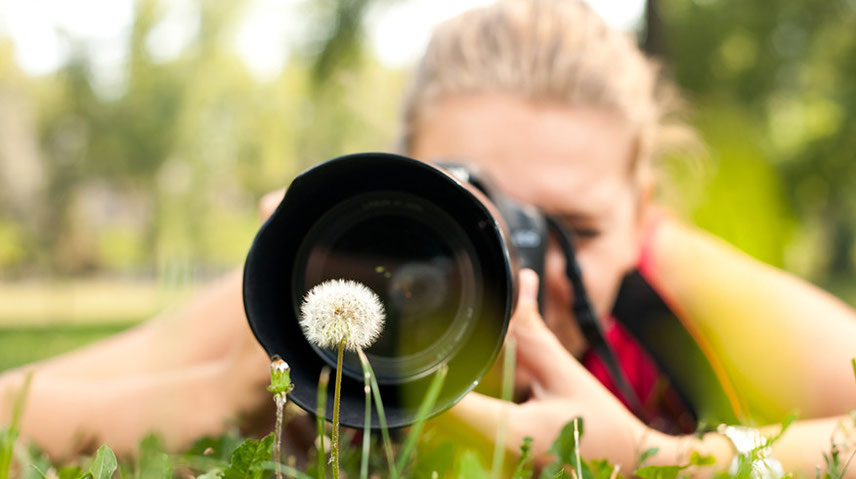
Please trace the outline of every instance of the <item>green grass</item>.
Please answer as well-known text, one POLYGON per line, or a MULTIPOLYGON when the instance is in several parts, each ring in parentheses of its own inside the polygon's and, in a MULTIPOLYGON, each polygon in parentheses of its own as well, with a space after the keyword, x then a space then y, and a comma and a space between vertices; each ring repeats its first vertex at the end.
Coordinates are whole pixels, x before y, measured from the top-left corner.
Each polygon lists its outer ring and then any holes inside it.
POLYGON ((0 371, 8 369, 63 353, 115 334, 135 324, 125 321, 118 323, 72 324, 29 326, 0 327, 0 371))

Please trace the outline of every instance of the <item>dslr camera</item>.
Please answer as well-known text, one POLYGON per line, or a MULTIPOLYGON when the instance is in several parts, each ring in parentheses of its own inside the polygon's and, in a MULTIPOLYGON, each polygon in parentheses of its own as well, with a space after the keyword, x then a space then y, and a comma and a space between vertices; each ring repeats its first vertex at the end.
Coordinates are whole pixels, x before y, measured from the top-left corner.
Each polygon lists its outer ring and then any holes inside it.
MULTIPOLYGON (((278 355, 290 364, 294 387, 289 399, 309 412, 315 413, 318 377, 323 367, 336 368, 337 351, 318 348, 305 339, 298 321, 303 296, 314 286, 331 279, 350 279, 367 285, 382 299, 387 321, 379 339, 365 351, 375 371, 389 427, 403 427, 415 422, 417 409, 434 373, 445 362, 450 370, 430 416, 449 408, 475 387, 493 364, 501 349, 517 295, 517 273, 523 267, 543 273, 548 236, 553 234, 567 258, 567 273, 574 290, 574 315, 590 345, 620 374, 587 299, 574 253, 571 235, 562 224, 532 206, 516 202, 492 186, 489 179, 464 163, 430 164, 390 153, 362 153, 333 158, 302 173, 293 180, 279 206, 258 232, 246 259, 243 282, 244 308, 254 335, 269 355, 278 355)), ((355 354, 346 353, 343 364, 340 424, 361 428, 365 420, 363 371, 355 354)), ((332 418, 332 398, 327 401, 327 418, 332 418)), ((377 412, 372 411, 372 427, 379 427, 377 412)))

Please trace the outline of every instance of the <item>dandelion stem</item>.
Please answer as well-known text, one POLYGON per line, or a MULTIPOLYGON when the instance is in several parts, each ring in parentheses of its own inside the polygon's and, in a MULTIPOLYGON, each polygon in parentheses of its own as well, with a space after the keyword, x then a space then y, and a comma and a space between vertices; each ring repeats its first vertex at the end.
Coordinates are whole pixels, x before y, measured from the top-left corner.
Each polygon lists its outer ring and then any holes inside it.
POLYGON ((333 465, 332 473, 334 479, 339 479, 339 415, 340 405, 341 387, 342 369, 344 346, 345 343, 343 339, 338 346, 338 352, 335 385, 333 422, 332 443, 331 453, 333 465))
POLYGON ((279 393, 274 396, 276 407, 275 442, 273 457, 274 461, 277 465, 276 470, 276 475, 277 479, 282 479, 281 456, 281 444, 284 406, 285 406, 287 399, 285 393, 279 393))

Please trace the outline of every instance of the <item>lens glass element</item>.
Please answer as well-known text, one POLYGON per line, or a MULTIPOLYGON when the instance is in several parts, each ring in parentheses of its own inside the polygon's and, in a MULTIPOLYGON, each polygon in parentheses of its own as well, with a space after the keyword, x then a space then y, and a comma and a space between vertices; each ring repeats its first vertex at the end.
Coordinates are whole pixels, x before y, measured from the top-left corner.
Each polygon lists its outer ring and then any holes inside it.
MULTIPOLYGON (((305 292, 328 279, 349 279, 363 283, 380 296, 386 312, 386 325, 378 341, 366 351, 379 381, 385 383, 404 382, 428 374, 457 352, 470 333, 481 294, 480 267, 472 243, 450 215, 421 197, 398 191, 377 191, 352 197, 329 210, 316 221, 299 248, 294 273, 295 304, 298 309, 305 292)), ((347 354, 343 372, 359 379, 363 374, 355 355, 347 354)), ((336 352, 315 349, 333 367, 336 362, 336 352)))

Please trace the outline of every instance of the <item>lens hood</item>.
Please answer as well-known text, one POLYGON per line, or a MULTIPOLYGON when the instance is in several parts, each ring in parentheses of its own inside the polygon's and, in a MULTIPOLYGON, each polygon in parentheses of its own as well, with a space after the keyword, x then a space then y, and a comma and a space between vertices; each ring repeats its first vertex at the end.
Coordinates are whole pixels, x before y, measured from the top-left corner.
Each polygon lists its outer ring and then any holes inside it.
MULTIPOLYGON (((308 412, 315 413, 318 378, 323 366, 335 367, 335 353, 309 344, 298 322, 302 298, 311 287, 329 279, 352 279, 368 285, 381 297, 387 311, 387 324, 378 342, 366 350, 378 378, 388 426, 399 427, 411 425, 434 372, 445 362, 450 371, 430 416, 444 411, 475 387, 494 362, 500 351, 514 304, 517 261, 502 220, 484 196, 443 169, 399 155, 383 153, 364 153, 333 158, 302 173, 294 179, 277 209, 259 230, 245 262, 243 286, 244 307, 252 332, 269 355, 278 355, 290 364, 294 387, 289 398, 308 412)), ((343 367, 340 421, 344 426, 363 427, 364 418, 364 388, 359 365, 352 354, 343 367)), ((332 391, 329 387, 326 416, 332 418, 332 391)), ((373 407, 371 426, 379 427, 377 412, 373 407)))

